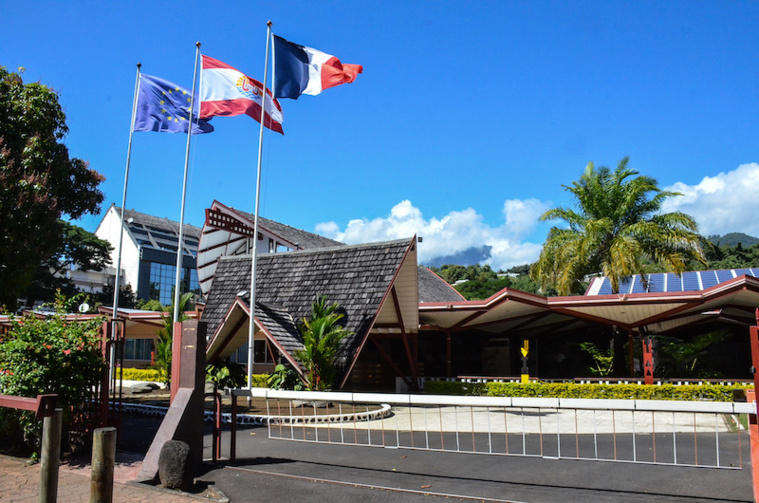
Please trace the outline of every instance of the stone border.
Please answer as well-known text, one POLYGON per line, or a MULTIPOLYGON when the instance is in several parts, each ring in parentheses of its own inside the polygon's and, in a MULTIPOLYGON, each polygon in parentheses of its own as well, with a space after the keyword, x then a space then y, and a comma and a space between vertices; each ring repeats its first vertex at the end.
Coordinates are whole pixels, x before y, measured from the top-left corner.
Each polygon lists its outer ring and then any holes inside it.
MULTIPOLYGON (((273 425, 320 424, 354 422, 361 422, 382 419, 392 414, 392 407, 388 404, 382 404, 379 410, 315 416, 289 416, 237 414, 237 424, 258 425, 256 426, 273 425)), ((132 413, 154 417, 164 417, 169 407, 125 402, 121 404, 123 412, 132 413)), ((225 412, 221 414, 222 423, 231 425, 231 413, 225 412)), ((206 410, 204 416, 204 422, 213 422, 215 412, 206 410)))

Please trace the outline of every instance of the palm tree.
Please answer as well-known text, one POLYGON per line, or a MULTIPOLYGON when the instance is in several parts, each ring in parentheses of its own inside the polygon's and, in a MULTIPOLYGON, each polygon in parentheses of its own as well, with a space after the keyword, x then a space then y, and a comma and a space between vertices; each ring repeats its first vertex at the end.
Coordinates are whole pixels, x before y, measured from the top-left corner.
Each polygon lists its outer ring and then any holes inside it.
POLYGON ((658 182, 628 167, 629 157, 624 157, 613 172, 607 167, 595 168, 592 162, 588 164, 581 178, 565 188, 572 193, 576 201, 577 211, 561 207, 549 210, 541 216, 541 220, 563 220, 566 225, 561 227, 551 227, 539 259, 531 268, 530 275, 544 289, 552 285, 561 296, 581 292, 581 281, 587 275, 600 273, 609 278, 613 292, 618 292, 621 280, 645 272, 646 262, 654 262, 667 270, 680 274, 685 270, 687 261, 693 259, 706 263, 700 244, 701 240, 695 220, 690 216, 681 212, 659 213, 665 199, 683 194, 659 189, 658 182))
POLYGON ((295 355, 305 367, 308 381, 307 390, 325 390, 331 388, 336 374, 335 363, 339 354, 340 342, 343 338, 354 333, 337 324, 343 315, 336 312, 339 307, 337 303, 328 306, 326 296, 319 296, 312 304, 312 311, 310 319, 303 318, 300 330, 303 339, 304 349, 295 351, 295 355))

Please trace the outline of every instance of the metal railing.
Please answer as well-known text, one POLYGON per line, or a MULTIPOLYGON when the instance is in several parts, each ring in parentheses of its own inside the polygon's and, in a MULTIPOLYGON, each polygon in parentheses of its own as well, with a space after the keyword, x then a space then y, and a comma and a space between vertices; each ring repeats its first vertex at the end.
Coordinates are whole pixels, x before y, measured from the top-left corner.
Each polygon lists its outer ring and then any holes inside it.
MULTIPOLYGON (((253 388, 233 391, 234 404, 240 396, 267 400, 265 421, 270 438, 298 441, 481 454, 626 462, 729 469, 742 469, 749 444, 736 415, 756 412, 755 404, 738 402, 688 402, 678 401, 484 397, 347 393, 337 392, 298 392, 253 388)), ((233 444, 235 440, 237 406, 233 405, 233 444)))

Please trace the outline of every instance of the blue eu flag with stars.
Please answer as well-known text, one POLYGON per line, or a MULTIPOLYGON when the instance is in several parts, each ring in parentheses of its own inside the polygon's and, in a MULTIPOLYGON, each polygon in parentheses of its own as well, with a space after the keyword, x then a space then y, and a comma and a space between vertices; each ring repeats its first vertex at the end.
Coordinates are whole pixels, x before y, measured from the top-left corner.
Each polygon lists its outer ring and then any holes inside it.
MULTIPOLYGON (((168 81, 157 77, 141 74, 138 100, 135 121, 134 131, 181 132, 187 133, 189 120, 189 109, 191 101, 191 93, 187 90, 168 81)), ((214 129, 207 119, 198 119, 199 102, 196 97, 193 118, 193 125, 192 134, 211 133, 214 129)))

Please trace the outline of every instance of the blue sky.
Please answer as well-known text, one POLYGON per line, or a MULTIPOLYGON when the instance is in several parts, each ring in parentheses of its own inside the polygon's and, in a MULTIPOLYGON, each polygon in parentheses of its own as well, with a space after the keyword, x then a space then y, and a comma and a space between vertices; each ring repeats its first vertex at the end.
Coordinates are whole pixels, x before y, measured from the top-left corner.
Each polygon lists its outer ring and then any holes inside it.
MULTIPOLYGON (((66 139, 71 155, 85 159, 106 177, 104 209, 113 202, 120 205, 136 66, 141 61, 143 71, 191 87, 196 40, 204 53, 262 79, 267 20, 272 20, 274 33, 365 67, 355 83, 283 103, 285 135, 265 134, 261 215, 352 243, 422 234, 421 260, 485 244, 493 247, 490 263, 499 268, 535 260, 548 227, 536 218, 545 209, 571 202, 562 186, 578 178, 588 161, 613 166, 627 154, 634 169, 686 194, 668 207, 693 213, 705 235, 739 231, 759 236, 758 201, 753 195, 759 181, 758 149, 759 77, 755 57, 758 40, 759 2, 592 1, 574 2, 518 1, 279 1, 228 3, 209 2, 4 2, 0 47, 0 64, 12 70, 23 65, 25 81, 39 81, 58 90, 71 129, 66 139)), ((200 227, 212 200, 253 212, 258 123, 245 116, 213 119, 216 132, 193 139, 186 221, 200 227)), ((135 133, 127 207, 178 221, 186 136, 163 133, 135 133)), ((91 231, 97 226, 100 216, 78 222, 91 231)))

